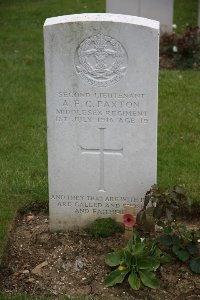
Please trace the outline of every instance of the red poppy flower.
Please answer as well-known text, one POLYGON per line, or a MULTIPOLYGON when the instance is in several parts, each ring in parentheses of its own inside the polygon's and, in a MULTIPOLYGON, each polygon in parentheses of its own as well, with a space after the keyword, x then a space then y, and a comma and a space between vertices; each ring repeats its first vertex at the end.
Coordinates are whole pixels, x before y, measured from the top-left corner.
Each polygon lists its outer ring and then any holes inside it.
POLYGON ((136 221, 135 217, 131 214, 127 214, 129 213, 125 214, 124 214, 123 218, 123 222, 125 226, 131 228, 135 225, 136 221))

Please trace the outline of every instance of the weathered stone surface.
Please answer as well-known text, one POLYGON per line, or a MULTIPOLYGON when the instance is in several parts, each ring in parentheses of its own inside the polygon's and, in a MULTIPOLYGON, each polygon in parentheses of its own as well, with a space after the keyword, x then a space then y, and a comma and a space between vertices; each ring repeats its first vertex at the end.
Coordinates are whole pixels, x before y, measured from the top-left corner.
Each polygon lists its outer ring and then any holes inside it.
POLYGON ((50 209, 50 224, 51 230, 64 230, 79 226, 84 226, 96 218, 113 216, 117 213, 123 213, 125 204, 134 205, 139 210, 145 194, 152 184, 156 183, 157 121, 158 63, 158 43, 159 23, 151 20, 130 16, 110 14, 80 14, 47 19, 44 26, 46 81, 47 113, 48 123, 48 157, 49 179, 50 209))

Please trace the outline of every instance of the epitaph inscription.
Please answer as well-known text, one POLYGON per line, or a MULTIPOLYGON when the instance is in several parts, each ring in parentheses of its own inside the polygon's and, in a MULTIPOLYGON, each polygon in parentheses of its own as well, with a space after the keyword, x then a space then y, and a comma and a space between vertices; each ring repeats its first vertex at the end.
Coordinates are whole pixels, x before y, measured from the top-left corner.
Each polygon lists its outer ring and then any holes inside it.
POLYGON ((115 84, 125 75, 127 68, 127 55, 125 50, 119 41, 109 36, 100 33, 84 40, 77 49, 75 57, 75 61, 76 69, 79 75, 89 84, 99 87, 105 87, 110 86, 115 84))
POLYGON ((88 195, 73 195, 55 194, 50 195, 50 200, 58 207, 65 209, 70 208, 73 214, 79 215, 82 214, 95 214, 99 217, 111 215, 118 213, 122 213, 125 205, 130 205, 134 206, 137 210, 141 208, 144 200, 143 198, 130 197, 124 196, 110 196, 100 195, 96 196, 88 195))

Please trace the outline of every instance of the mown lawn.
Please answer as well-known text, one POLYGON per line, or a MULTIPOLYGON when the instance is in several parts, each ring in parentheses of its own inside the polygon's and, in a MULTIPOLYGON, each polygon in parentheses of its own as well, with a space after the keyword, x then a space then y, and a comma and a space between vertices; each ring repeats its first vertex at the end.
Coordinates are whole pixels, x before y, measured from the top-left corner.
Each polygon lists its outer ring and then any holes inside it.
MULTIPOLYGON (((48 202, 47 167, 46 132, 45 94, 42 27, 45 19, 52 16, 75 13, 92 12, 104 12, 104 0, 98 0, 5 0, 0 0, 0 83, 0 99, 1 103, 0 116, 0 130, 1 134, 0 153, 0 164, 1 168, 0 179, 0 257, 2 253, 9 227, 10 227, 17 208, 34 201, 41 202, 48 202)), ((196 71, 161 71, 159 83, 159 120, 158 143, 158 183, 165 186, 180 183, 185 184, 191 196, 196 202, 200 202, 200 154, 200 113, 199 109, 200 81, 200 73, 196 71)), ((175 23, 181 28, 182 24, 190 23, 196 26, 197 14, 195 9, 197 5, 197 0, 175 0, 175 23)))
POLYGON ((158 183, 163 186, 178 184, 185 184, 192 199, 197 202, 200 202, 200 151, 200 112, 199 108, 200 78, 200 73, 197 71, 160 71, 159 90, 159 104, 158 149, 158 183))
POLYGON ((177 32, 179 33, 183 32, 184 29, 187 24, 193 26, 197 26, 198 14, 198 0, 189 0, 191 1, 183 0, 174 0, 174 24, 178 25, 177 26, 177 32))

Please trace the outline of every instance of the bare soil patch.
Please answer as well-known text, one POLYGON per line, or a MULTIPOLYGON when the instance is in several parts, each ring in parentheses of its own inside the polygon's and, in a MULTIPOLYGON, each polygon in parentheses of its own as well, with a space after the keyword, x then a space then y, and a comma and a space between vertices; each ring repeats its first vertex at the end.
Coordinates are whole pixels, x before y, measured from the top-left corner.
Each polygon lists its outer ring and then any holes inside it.
POLYGON ((175 70, 177 69, 177 66, 173 58, 170 58, 163 54, 164 55, 160 55, 159 58, 159 67, 160 69, 175 70))
MULTIPOLYGON (((111 288, 105 288, 104 283, 104 277, 112 270, 105 263, 105 258, 106 254, 114 249, 122 247, 125 245, 122 234, 119 233, 112 237, 95 239, 88 235, 86 231, 82 231, 63 233, 50 233, 48 229, 49 225, 48 216, 40 212, 29 220, 18 214, 15 224, 10 235, 6 251, 4 255, 0 271, 0 288, 8 294, 25 293, 33 295, 43 295, 58 299, 60 295, 74 296, 87 295, 94 299, 107 299, 111 300, 116 299, 158 300, 165 299, 169 300, 182 299, 193 300, 200 299, 200 276, 195 274, 191 273, 188 267, 179 262, 175 262, 162 266, 158 273, 161 283, 159 290, 154 290, 144 287, 139 291, 133 291, 127 283, 111 288)), ((196 228, 200 226, 200 221, 194 221, 191 226, 196 228)))

